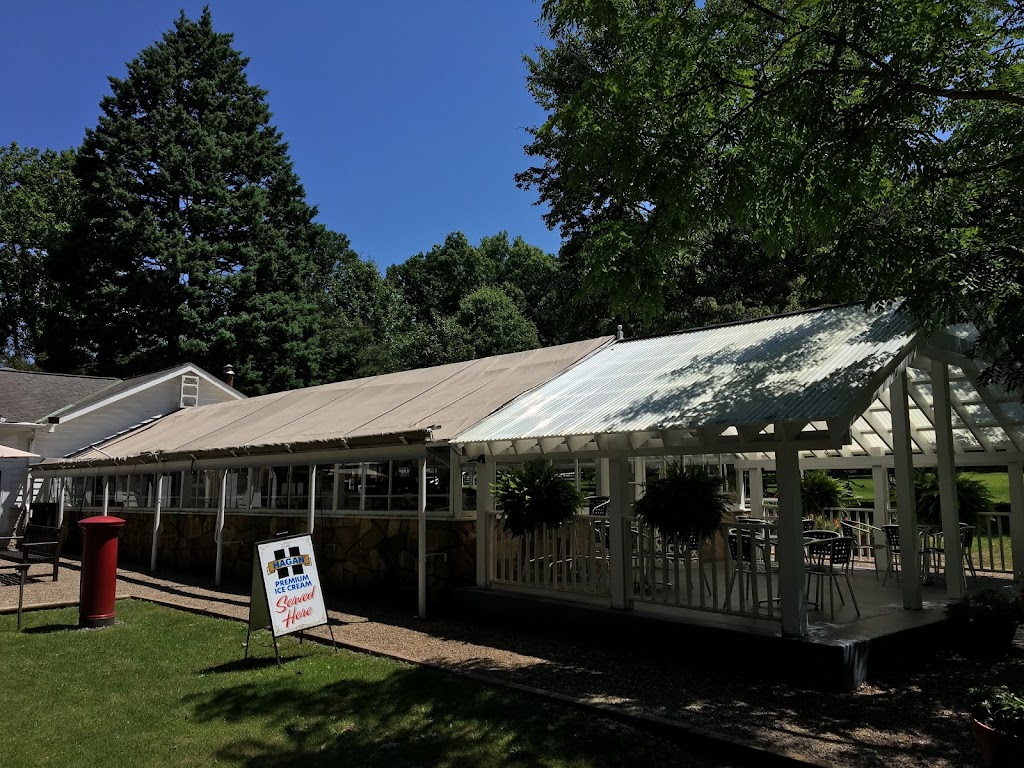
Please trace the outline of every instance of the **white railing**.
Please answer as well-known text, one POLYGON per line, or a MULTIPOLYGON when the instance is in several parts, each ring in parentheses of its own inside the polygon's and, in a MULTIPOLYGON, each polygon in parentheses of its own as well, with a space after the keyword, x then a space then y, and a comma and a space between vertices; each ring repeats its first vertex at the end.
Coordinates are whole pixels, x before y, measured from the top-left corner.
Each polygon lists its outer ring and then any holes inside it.
POLYGON ((609 572, 610 568, 608 518, 601 516, 578 515, 569 522, 557 527, 543 526, 540 530, 528 532, 519 538, 502 529, 501 514, 491 514, 491 525, 493 549, 489 565, 490 583, 523 586, 560 592, 586 593, 605 596, 610 594, 609 572))
MULTIPOLYGON (((730 523, 709 540, 695 546, 663 537, 634 518, 626 518, 631 541, 631 571, 625 588, 635 602, 776 620, 780 620, 778 596, 778 567, 774 560, 770 524, 730 523)), ((500 513, 491 515, 491 554, 488 565, 489 583, 560 593, 610 597, 612 562, 621 562, 610 553, 610 520, 602 516, 578 515, 571 521, 556 527, 545 527, 516 538, 502 529, 500 513)))
MULTIPOLYGON (((1008 513, 994 513, 979 521, 971 548, 972 561, 977 570, 1007 573, 1013 572, 1008 513)), ((1019 564, 1019 570, 1024 564, 1019 564)))
POLYGON ((778 599, 778 565, 773 559, 771 527, 768 523, 727 523, 710 539, 698 543, 663 536, 654 529, 630 518, 633 535, 633 553, 632 596, 635 602, 655 604, 774 620, 781 620, 778 599))

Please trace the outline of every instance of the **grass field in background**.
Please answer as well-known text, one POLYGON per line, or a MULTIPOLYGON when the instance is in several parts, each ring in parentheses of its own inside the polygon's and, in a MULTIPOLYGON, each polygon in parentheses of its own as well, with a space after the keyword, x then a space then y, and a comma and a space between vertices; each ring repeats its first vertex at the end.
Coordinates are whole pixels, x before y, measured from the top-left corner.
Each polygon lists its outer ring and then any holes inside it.
MULTIPOLYGON (((985 483, 992 495, 994 503, 1009 502, 1009 480, 1006 472, 964 472, 965 475, 979 479, 985 483)), ((859 501, 874 502, 874 484, 871 474, 848 478, 855 497, 859 501)))
POLYGON ((269 634, 258 633, 252 647, 258 658, 244 661, 245 625, 181 612, 138 601, 118 601, 118 625, 100 630, 78 630, 76 609, 25 613, 25 632, 15 632, 15 616, 0 616, 0 685, 9 697, 0 734, 0 764, 12 766, 247 766, 265 768, 292 766, 555 766, 642 765, 715 766, 723 763, 694 755, 685 747, 600 717, 430 669, 297 641, 290 636, 280 640, 284 666, 275 665, 269 634))

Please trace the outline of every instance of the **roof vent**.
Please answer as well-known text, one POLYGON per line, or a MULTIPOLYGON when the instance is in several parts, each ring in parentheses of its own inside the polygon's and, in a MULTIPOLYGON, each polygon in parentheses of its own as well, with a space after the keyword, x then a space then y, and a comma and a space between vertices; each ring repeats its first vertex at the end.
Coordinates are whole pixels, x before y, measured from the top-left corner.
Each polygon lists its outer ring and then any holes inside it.
POLYGON ((183 408, 188 407, 196 407, 199 403, 199 377, 194 375, 181 375, 181 381, 180 400, 179 407, 183 408))
POLYGON ((235 373, 231 364, 226 364, 223 369, 223 373, 225 382, 229 387, 234 387, 234 381, 235 373))

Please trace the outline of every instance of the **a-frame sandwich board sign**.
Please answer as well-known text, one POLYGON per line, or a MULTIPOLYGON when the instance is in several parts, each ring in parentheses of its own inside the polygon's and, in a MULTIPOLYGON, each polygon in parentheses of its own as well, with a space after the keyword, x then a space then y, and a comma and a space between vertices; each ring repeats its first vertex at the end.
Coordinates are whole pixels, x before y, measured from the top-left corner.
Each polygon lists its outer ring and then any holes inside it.
POLYGON ((306 630, 327 624, 331 634, 332 642, 336 644, 324 602, 310 534, 304 534, 257 542, 254 547, 250 607, 245 657, 248 658, 249 644, 253 630, 269 628, 272 633, 276 660, 280 664, 277 637, 306 630))

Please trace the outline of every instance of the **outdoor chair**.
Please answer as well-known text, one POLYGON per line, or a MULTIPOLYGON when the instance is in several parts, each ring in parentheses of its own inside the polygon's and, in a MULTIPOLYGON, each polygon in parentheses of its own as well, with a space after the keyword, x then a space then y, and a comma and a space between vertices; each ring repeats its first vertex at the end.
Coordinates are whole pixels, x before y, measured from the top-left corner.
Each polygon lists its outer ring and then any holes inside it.
MULTIPOLYGON (((741 572, 747 574, 746 585, 746 593, 753 599, 753 593, 754 589, 753 580, 757 575, 765 575, 767 584, 767 576, 779 573, 779 567, 778 563, 763 556, 766 549, 754 540, 754 535, 748 531, 738 531, 732 528, 727 535, 729 555, 733 568, 726 590, 726 596, 723 608, 728 608, 733 587, 741 572)), ((769 594, 767 600, 776 599, 769 594)))
MULTIPOLYGON (((874 565, 876 580, 879 574, 878 550, 887 550, 887 545, 874 543, 873 537, 875 532, 881 532, 880 528, 848 519, 840 520, 841 535, 849 537, 854 540, 853 550, 855 555, 859 553, 867 553, 871 558, 874 565), (869 543, 863 543, 866 538, 869 543)), ((853 560, 851 558, 851 569, 853 560)))
POLYGON ((823 539, 811 545, 813 557, 807 568, 807 580, 808 599, 810 599, 810 582, 812 578, 816 580, 814 605, 816 609, 821 610, 822 579, 828 579, 829 585, 830 617, 835 619, 834 600, 834 593, 838 592, 842 605, 846 604, 836 575, 843 575, 858 617, 860 612, 849 576, 849 564, 852 559, 852 553, 855 542, 852 538, 835 536, 829 539, 823 539))
POLYGON ((695 563, 700 574, 701 579, 708 595, 713 593, 705 570, 701 561, 701 553, 703 542, 696 532, 692 532, 679 552, 678 541, 674 538, 668 542, 666 549, 667 556, 671 559, 678 558, 679 562, 686 564, 695 563))
POLYGON ((973 563, 972 554, 972 549, 977 528, 974 526, 961 524, 960 534, 961 538, 961 553, 966 567, 964 570, 964 582, 966 587, 967 572, 969 571, 975 582, 975 586, 979 585, 978 577, 973 563))
MULTIPOLYGON (((886 543, 889 555, 886 573, 882 580, 885 587, 889 573, 895 574, 897 582, 899 584, 902 565, 899 524, 888 524, 881 527, 886 539, 886 543)), ((919 555, 921 559, 922 571, 922 578, 930 572, 928 559, 936 555, 939 550, 932 546, 922 546, 919 555)))

